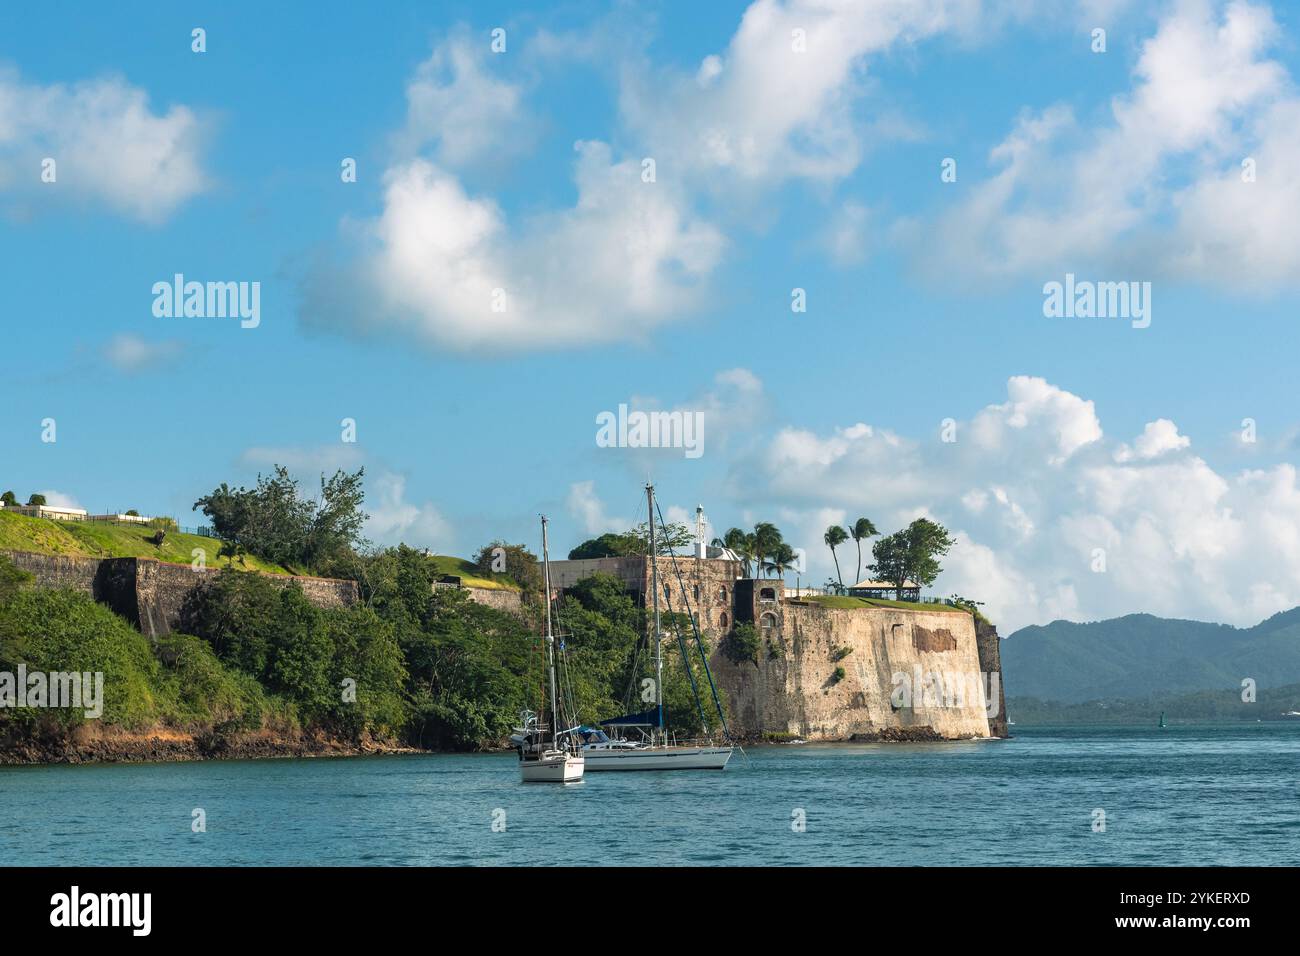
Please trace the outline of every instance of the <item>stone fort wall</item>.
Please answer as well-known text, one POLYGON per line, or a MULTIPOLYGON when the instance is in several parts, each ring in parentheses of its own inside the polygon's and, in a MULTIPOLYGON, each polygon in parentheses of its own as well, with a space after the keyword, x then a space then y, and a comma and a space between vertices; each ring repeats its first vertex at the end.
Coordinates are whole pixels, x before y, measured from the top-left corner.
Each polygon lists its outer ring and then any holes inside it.
MULTIPOLYGON (((39 587, 70 588, 86 594, 132 622, 146 635, 153 638, 170 633, 177 628, 181 609, 187 597, 220 570, 211 568, 196 571, 191 565, 163 562, 149 558, 94 558, 44 555, 30 552, 9 551, 4 553, 16 566, 31 573, 39 587)), ((264 574, 265 579, 284 588, 296 581, 309 601, 321 608, 346 607, 359 601, 359 589, 355 581, 317 577, 264 574)))
MULTIPOLYGON (((997 631, 988 625, 977 626, 968 612, 877 608, 833 608, 786 597, 780 578, 742 579, 740 562, 690 557, 659 561, 662 609, 683 610, 679 570, 687 592, 689 610, 699 612, 699 625, 712 650, 710 667, 728 700, 732 735, 753 739, 773 734, 814 740, 945 739, 1007 735, 997 631), (736 664, 727 658, 722 642, 737 622, 753 623, 761 637, 758 661, 736 664), (905 674, 916 690, 904 706, 897 706, 894 694, 897 674, 905 674), (997 698, 990 709, 985 697, 997 698)), ((651 592, 650 563, 644 556, 551 562, 552 588, 562 591, 595 572, 614 575, 642 603, 651 592)))

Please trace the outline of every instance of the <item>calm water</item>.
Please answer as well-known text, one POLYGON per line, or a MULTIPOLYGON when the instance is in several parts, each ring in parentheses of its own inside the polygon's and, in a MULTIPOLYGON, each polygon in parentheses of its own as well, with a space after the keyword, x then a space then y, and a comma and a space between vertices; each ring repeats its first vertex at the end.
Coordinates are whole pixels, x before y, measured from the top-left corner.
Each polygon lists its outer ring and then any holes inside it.
POLYGON ((1300 723, 1232 726, 1175 726, 1168 728, 1017 728, 1014 740, 930 745, 803 745, 752 748, 722 773, 604 773, 567 787, 519 784, 514 755, 424 756, 79 767, 0 768, 0 862, 7 864, 785 864, 1300 864, 1300 723), (191 812, 198 806, 207 812, 207 833, 191 833, 191 812), (1093 811, 1106 810, 1106 833, 1092 832, 1093 811), (493 811, 505 810, 505 832, 492 832, 493 811), (805 812, 806 832, 792 830, 795 809, 805 812))

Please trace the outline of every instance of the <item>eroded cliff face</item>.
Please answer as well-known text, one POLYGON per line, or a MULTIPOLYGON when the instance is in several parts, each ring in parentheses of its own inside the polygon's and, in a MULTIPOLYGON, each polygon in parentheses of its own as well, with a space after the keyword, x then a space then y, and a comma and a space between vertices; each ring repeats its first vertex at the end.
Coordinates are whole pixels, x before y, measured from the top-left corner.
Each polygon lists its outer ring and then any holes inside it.
POLYGON ((781 621, 760 648, 758 662, 732 663, 719 651, 710 662, 729 700, 733 735, 754 739, 769 734, 793 735, 812 740, 884 739, 891 740, 955 739, 998 736, 996 718, 1000 713, 1000 674, 991 680, 983 663, 973 618, 966 612, 919 612, 897 609, 836 609, 795 602, 781 604, 781 621), (992 720, 986 708, 986 698, 997 700, 992 720))

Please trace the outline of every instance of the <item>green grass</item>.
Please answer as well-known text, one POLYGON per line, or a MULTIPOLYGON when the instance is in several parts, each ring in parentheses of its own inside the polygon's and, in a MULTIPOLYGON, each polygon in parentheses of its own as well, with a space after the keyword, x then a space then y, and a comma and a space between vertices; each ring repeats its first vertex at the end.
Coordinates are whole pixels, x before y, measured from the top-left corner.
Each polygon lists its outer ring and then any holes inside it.
POLYGON ((848 596, 828 595, 810 595, 799 598, 798 600, 826 607, 840 609, 877 608, 890 608, 931 612, 968 613, 958 608, 944 604, 907 602, 882 599, 871 599, 848 596))
MULTIPOLYGON (((0 550, 13 550, 74 557, 146 557, 174 563, 191 564, 195 548, 204 548, 208 568, 225 567, 230 559, 218 558, 220 539, 169 531, 160 547, 148 541, 155 529, 146 526, 100 522, 56 521, 0 511, 0 550)), ((242 562, 235 560, 234 566, 243 570, 255 570, 278 574, 293 573, 293 569, 284 568, 251 556, 245 556, 242 562)))
POLYGON ((518 591, 521 587, 507 574, 490 574, 484 577, 476 566, 467 560, 454 556, 434 555, 429 558, 439 575, 453 575, 461 577, 463 585, 487 589, 500 589, 518 591))

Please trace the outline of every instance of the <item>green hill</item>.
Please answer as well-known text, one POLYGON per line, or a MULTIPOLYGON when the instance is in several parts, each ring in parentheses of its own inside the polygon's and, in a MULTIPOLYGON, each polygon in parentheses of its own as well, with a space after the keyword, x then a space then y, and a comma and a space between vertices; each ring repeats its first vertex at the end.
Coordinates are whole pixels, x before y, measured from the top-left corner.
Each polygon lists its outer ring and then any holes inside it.
POLYGON ((433 555, 429 559, 439 576, 452 576, 459 577, 465 586, 489 589, 520 590, 520 586, 509 576, 504 574, 493 574, 483 575, 471 561, 453 556, 433 555))
POLYGON ((1300 607, 1276 615, 1250 628, 1136 614, 1109 620, 1081 624, 1062 621, 1019 629, 1002 643, 1001 654, 1007 695, 1074 704, 1102 699, 1143 699, 1200 691, 1239 688, 1244 678, 1253 678, 1261 689, 1300 683, 1300 607))
POLYGON ((1260 689, 1254 703, 1242 702, 1240 688, 1135 699, 1105 699, 1066 704, 1012 696, 1006 700, 1009 718, 1022 726, 1050 724, 1097 724, 1156 725, 1162 712, 1170 723, 1189 721, 1294 721, 1300 726, 1300 721, 1285 715, 1300 710, 1300 683, 1286 686, 1260 689))
MULTIPOLYGON (((230 563, 229 559, 217 558, 222 541, 216 538, 168 531, 161 546, 156 546, 149 540, 155 529, 146 526, 103 522, 61 521, 32 517, 0 510, 0 550, 26 551, 44 554, 80 557, 149 557, 168 562, 190 564, 195 548, 204 548, 208 567, 221 567, 230 563)), ((245 556, 242 561, 236 559, 234 566, 244 570, 255 570, 273 573, 293 573, 293 569, 280 567, 251 556, 245 556)))

